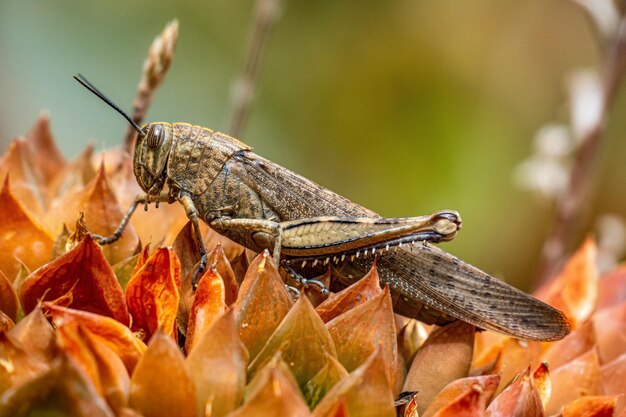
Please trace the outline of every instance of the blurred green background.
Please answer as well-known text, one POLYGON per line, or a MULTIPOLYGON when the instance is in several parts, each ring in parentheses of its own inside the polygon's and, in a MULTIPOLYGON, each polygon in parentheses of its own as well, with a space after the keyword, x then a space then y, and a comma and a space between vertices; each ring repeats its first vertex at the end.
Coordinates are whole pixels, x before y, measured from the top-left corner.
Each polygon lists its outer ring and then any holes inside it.
MULTIPOLYGON (((524 289, 530 286, 542 242, 549 227, 550 209, 513 185, 512 174, 515 166, 532 152, 532 138, 536 130, 548 121, 568 121, 564 75, 581 66, 597 66, 599 55, 593 31, 583 11, 570 1, 434 0, 390 0, 382 2, 348 0, 290 1, 286 1, 266 54, 253 114, 242 138, 259 153, 386 216, 422 215, 445 207, 460 211, 465 225, 455 242, 445 244, 446 249, 524 289)), ((242 61, 254 2, 218 0, 84 2, 64 0, 0 0, 0 150, 4 150, 12 138, 26 132, 43 108, 51 112, 53 132, 66 156, 74 156, 91 140, 99 150, 120 144, 127 123, 73 81, 71 75, 80 71, 124 108, 130 110, 147 47, 168 21, 176 16, 180 23, 180 36, 174 63, 149 112, 148 120, 186 121, 224 130, 232 85, 242 61)), ((626 101, 622 94, 614 107, 595 197, 590 203, 593 216, 608 212, 625 215, 626 101)))

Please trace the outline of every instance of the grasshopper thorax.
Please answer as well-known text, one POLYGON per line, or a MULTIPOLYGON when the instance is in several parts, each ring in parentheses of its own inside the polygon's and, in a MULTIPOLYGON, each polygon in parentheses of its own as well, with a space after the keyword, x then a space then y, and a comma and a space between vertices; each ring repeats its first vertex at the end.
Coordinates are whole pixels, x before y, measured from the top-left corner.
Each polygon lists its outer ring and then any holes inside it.
POLYGON ((161 122, 145 124, 141 130, 142 133, 137 136, 134 152, 133 163, 134 173, 139 184, 144 191, 150 195, 158 195, 164 187, 166 176, 166 167, 168 158, 171 150, 173 139, 173 127, 171 123, 161 122))

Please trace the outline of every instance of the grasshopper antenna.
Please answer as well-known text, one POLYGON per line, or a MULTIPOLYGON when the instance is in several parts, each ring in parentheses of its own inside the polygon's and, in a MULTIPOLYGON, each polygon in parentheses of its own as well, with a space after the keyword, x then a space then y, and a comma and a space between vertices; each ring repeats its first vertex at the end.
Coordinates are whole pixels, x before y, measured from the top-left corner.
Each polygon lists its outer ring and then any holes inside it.
POLYGON ((80 74, 76 74, 73 78, 95 95, 124 117, 138 133, 141 137, 144 133, 139 125, 134 121, 122 110, 108 98, 92 84, 83 76, 80 74))

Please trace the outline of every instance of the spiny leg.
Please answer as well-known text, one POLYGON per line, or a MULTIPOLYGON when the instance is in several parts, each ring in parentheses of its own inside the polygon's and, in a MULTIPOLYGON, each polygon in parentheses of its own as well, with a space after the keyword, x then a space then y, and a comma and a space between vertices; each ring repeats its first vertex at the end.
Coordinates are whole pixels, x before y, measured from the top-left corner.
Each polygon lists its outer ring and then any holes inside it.
POLYGON ((295 280, 297 281, 305 288, 311 285, 318 286, 321 294, 324 295, 329 294, 330 292, 324 283, 316 279, 309 279, 304 277, 295 271, 292 267, 285 265, 282 266, 288 274, 295 280))
POLYGON ((204 244, 198 220, 198 212, 190 196, 186 193, 180 193, 178 199, 184 207, 187 216, 192 223, 194 231, 194 235, 200 255, 200 259, 198 267, 196 269, 192 278, 192 286, 194 290, 197 288, 197 282, 199 274, 205 270, 208 257, 206 248, 204 244))
MULTIPOLYGON (((150 202, 151 196, 144 193, 137 195, 127 210, 116 230, 111 235, 106 237, 96 234, 91 234, 92 238, 102 245, 110 244, 115 242, 120 239, 126 227, 138 205, 145 204, 150 202)), ((156 200, 158 202, 162 201, 166 202, 169 201, 170 197, 168 193, 161 193, 156 200)))

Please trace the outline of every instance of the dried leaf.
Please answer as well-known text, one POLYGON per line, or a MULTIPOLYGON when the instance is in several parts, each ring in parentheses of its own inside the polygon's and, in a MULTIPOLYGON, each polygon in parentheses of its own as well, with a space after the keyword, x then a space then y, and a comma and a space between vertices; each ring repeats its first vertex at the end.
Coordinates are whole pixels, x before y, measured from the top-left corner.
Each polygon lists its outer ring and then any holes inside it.
POLYGON ((326 323, 345 312, 380 295, 382 291, 380 286, 378 273, 375 262, 371 269, 364 277, 340 292, 331 295, 322 303, 315 309, 325 323, 326 323))
POLYGON ((65 296, 68 301, 66 306, 91 312, 111 317, 126 325, 129 323, 129 316, 121 288, 111 268, 104 257, 99 247, 90 236, 86 236, 84 240, 76 247, 62 256, 38 269, 26 278, 18 290, 24 312, 30 312, 40 300, 48 300, 53 301, 65 296))
POLYGON ((209 402, 211 409, 211 417, 219 417, 224 416, 235 409, 241 402, 246 381, 247 353, 239 338, 239 332, 233 310, 229 310, 214 322, 207 332, 202 335, 189 354, 186 361, 196 390, 196 402, 197 415, 202 415, 209 402))
POLYGON ((300 297, 271 336, 261 351, 249 366, 249 373, 253 377, 277 352, 281 352, 281 357, 289 366, 301 389, 327 364, 327 354, 335 358, 337 357, 332 338, 314 309, 307 297, 300 297))
POLYGON ((158 330, 153 336, 144 355, 137 365, 132 375, 129 400, 130 407, 138 411, 145 417, 168 417, 172 416, 183 417, 196 417, 196 409, 195 388, 183 357, 180 351, 169 334, 158 330))
POLYGON ((250 266, 240 289, 239 297, 234 306, 238 323, 241 340, 247 348, 252 359, 261 351, 266 342, 290 309, 293 302, 272 262, 268 251, 264 251, 256 257, 250 266))
POLYGON ((293 417, 311 417, 309 410, 303 399, 299 390, 290 377, 284 374, 281 367, 273 367, 267 371, 267 375, 255 390, 253 394, 244 405, 229 415, 229 417, 261 417, 270 416, 293 417))
POLYGON ((503 391, 499 394, 489 406, 486 413, 487 417, 544 417, 544 410, 542 400, 538 390, 534 385, 533 378, 530 373, 530 367, 528 367, 520 376, 503 391))
POLYGON ((599 361, 596 349, 593 349, 574 360, 556 369, 551 373, 552 385, 552 395, 546 407, 546 414, 551 415, 556 413, 566 404, 581 397, 589 395, 597 395, 599 392, 599 378, 600 368, 599 361))
POLYGON ((13 194, 7 176, 0 192, 0 213, 3 213, 3 218, 0 224, 0 251, 3 255, 0 259, 0 270, 7 276, 10 281, 14 280, 20 268, 20 261, 25 263, 29 269, 35 269, 47 262, 51 254, 53 243, 53 238, 44 228, 35 221, 13 194))
POLYGON ((19 308, 19 303, 17 293, 9 280, 5 274, 0 270, 0 310, 4 313, 14 322, 16 321, 19 308))
POLYGON ((186 352, 191 352, 197 340, 200 340, 209 328, 218 317, 223 314, 226 309, 223 279, 217 272, 216 268, 209 268, 209 270, 202 276, 197 288, 192 306, 191 305, 189 324, 187 328, 185 347, 186 352))
POLYGON ((479 388, 482 396, 483 406, 490 401, 498 386, 500 379, 500 375, 487 375, 483 376, 479 376, 463 378, 455 380, 450 383, 440 391, 430 404, 423 414, 420 415, 423 417, 430 417, 436 414, 437 412, 453 402, 457 398, 465 394, 475 386, 479 388))
POLYGON ((615 411, 617 400, 616 396, 587 396, 575 400, 565 406, 562 412, 562 417, 613 417, 615 411))
POLYGON ((362 364, 379 346, 386 367, 389 380, 393 387, 398 359, 396 333, 392 302, 387 286, 379 295, 351 309, 325 324, 335 343, 338 359, 348 371, 352 371, 362 364))
POLYGON ((563 268, 551 281, 537 292, 536 297, 563 311, 570 321, 574 329, 591 316, 597 302, 598 294, 597 248, 593 238, 588 238, 576 253, 572 255, 563 268))
POLYGON ((334 386, 320 402, 314 410, 313 414, 317 417, 331 417, 337 414, 338 407, 337 403, 345 401, 347 411, 347 415, 363 417, 391 417, 396 416, 391 384, 388 379, 388 370, 381 349, 377 349, 363 364, 334 386))
POLYGON ((458 320, 432 332, 428 338, 416 353, 404 383, 403 391, 417 391, 416 398, 419 413, 422 414, 426 409, 428 405, 443 388, 454 380, 468 376, 473 351, 475 327, 458 320))
POLYGON ((119 356, 129 372, 132 372, 135 366, 146 350, 145 344, 135 337, 127 327, 112 319, 92 313, 47 304, 44 306, 49 313, 55 325, 59 327, 71 322, 75 322, 81 325, 83 329, 89 331, 99 343, 105 344, 119 356))
POLYGON ((10 334, 11 338, 17 341, 28 351, 30 355, 38 357, 43 362, 50 362, 56 354, 55 335, 53 328, 45 317, 39 305, 15 325, 10 334))
POLYGON ((133 276, 126 286, 126 299, 129 311, 132 317, 132 324, 131 329, 135 331, 141 330, 145 332, 148 339, 159 327, 171 337, 176 338, 176 317, 180 295, 180 262, 171 248, 158 248, 133 276))

